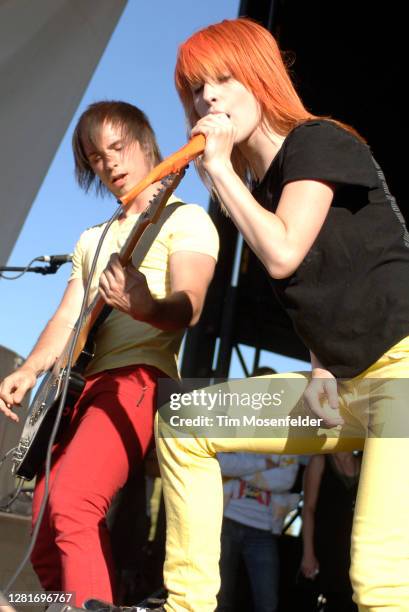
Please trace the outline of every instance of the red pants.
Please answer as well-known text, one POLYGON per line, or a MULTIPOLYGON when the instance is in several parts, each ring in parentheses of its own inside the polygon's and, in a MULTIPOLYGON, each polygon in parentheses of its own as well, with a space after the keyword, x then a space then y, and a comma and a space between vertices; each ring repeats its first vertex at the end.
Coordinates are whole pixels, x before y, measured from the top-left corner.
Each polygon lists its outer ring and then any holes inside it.
MULTIPOLYGON (((82 394, 74 408, 70 428, 54 451, 50 482, 49 500, 31 561, 45 591, 71 591, 75 593, 75 603, 80 606, 86 598, 94 597, 113 602, 115 589, 115 574, 112 561, 109 536, 105 520, 106 513, 115 494, 126 482, 131 469, 140 466, 147 449, 152 440, 157 378, 165 375, 154 367, 139 365, 106 371, 89 378, 82 394)), ((33 525, 36 521, 44 490, 44 474, 38 476, 33 503, 33 525)))

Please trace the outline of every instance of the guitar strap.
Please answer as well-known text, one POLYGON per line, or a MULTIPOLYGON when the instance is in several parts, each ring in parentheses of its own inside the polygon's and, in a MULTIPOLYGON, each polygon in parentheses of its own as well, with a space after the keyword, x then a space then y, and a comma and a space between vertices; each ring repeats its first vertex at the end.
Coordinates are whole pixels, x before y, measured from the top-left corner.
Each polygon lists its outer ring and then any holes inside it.
MULTIPOLYGON (((148 226, 141 237, 136 248, 142 254, 140 257, 140 261, 133 260, 134 265, 138 269, 160 231, 164 224, 170 217, 176 209, 183 205, 183 202, 177 201, 167 204, 157 223, 153 223, 148 226)), ((89 332, 85 350, 86 352, 88 346, 92 346, 98 329, 111 313, 114 308, 106 304, 105 305, 100 314, 89 332)))

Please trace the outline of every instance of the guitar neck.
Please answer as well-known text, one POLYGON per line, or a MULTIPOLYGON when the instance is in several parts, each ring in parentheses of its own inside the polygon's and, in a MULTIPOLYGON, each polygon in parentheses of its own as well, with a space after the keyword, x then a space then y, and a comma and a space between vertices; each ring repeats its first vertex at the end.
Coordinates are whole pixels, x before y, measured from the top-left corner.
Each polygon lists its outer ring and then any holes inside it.
MULTIPOLYGON (((73 363, 76 363, 86 344, 88 338, 103 310, 106 305, 106 303, 98 293, 88 306, 81 326, 81 330, 75 347, 73 363)), ((144 212, 134 227, 127 239, 119 254, 120 263, 124 268, 131 258, 137 244, 146 228, 150 223, 149 218, 144 212)), ((75 327, 77 330, 78 321, 75 327)))
MULTIPOLYGON (((145 230, 150 225, 151 221, 148 211, 144 211, 139 218, 129 235, 119 254, 119 259, 122 266, 125 267, 131 259, 136 246, 145 230)), ((91 330, 101 313, 106 303, 99 295, 96 295, 94 299, 89 306, 87 310, 88 314, 87 320, 87 333, 91 330)), ((163 201, 163 205, 160 209, 160 213, 165 206, 168 198, 163 201)))

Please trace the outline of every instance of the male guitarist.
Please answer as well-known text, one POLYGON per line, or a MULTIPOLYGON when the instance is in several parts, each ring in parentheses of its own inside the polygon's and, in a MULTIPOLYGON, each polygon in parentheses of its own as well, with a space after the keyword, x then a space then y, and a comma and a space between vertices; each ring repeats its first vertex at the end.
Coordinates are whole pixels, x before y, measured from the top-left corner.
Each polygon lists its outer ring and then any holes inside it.
MULTIPOLYGON (((146 209, 158 186, 153 184, 127 205, 118 221, 114 222, 102 246, 92 287, 93 294, 99 291, 106 303, 115 308, 96 333, 96 353, 86 371, 86 385, 72 412, 70 426, 54 451, 49 502, 32 557, 32 563, 45 591, 73 591, 78 606, 91 597, 113 602, 115 595, 114 571, 105 517, 113 496, 126 481, 131 470, 139 466, 152 440, 156 382, 160 376, 177 377, 177 354, 185 328, 196 323, 201 313, 206 291, 213 274, 218 250, 218 235, 212 223, 201 206, 183 205, 176 209, 163 226, 138 271, 132 264, 123 269, 115 252, 119 251, 140 213, 146 209)), ((74 132, 73 143, 76 176, 80 186, 86 190, 93 186, 99 191, 108 190, 118 197, 122 196, 141 180, 161 159, 153 131, 145 115, 138 108, 123 102, 98 102, 90 106, 80 118, 74 132)), ((0 385, 0 410, 14 421, 19 419, 14 411, 40 374, 51 368, 63 350, 78 316, 92 259, 104 225, 99 225, 84 231, 76 245, 71 276, 61 302, 23 366, 6 378, 0 385)), ((37 478, 32 517, 35 523, 44 490, 44 476, 41 472, 37 478)))

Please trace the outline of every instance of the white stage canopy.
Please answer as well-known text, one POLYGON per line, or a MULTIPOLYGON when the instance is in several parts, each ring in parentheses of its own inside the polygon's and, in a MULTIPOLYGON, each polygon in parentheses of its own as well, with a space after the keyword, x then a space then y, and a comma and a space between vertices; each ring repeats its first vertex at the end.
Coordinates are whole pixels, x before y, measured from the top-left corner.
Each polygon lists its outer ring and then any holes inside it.
POLYGON ((0 193, 0 265, 5 265, 30 208, 61 140, 82 97, 88 83, 128 0, 0 0, 0 166, 1 170, 0 193))

